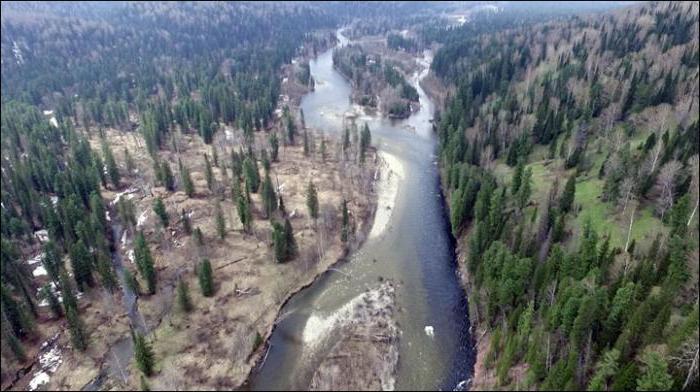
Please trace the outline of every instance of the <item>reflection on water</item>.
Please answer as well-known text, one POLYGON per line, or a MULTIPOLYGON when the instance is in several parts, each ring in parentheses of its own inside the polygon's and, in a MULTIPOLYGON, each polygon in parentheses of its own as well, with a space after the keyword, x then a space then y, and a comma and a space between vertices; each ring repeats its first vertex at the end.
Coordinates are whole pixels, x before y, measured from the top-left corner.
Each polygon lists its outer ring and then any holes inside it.
MULTIPOLYGON (((271 337, 269 353, 264 364, 251 379, 251 388, 259 390, 306 389, 313 370, 314 361, 298 359, 314 357, 313 346, 304 344, 303 334, 309 320, 328 320, 352 299, 370 287, 376 286, 380 277, 392 279, 397 283, 398 324, 401 329, 399 367, 396 382, 397 389, 452 389, 461 381, 471 377, 473 361, 466 299, 457 279, 453 241, 440 192, 435 152, 435 140, 432 129, 433 104, 418 85, 418 80, 426 74, 427 70, 411 78, 420 95, 421 109, 406 120, 393 121, 376 116, 360 114, 357 121, 369 123, 374 144, 383 154, 387 154, 390 166, 400 167, 402 175, 395 177, 396 197, 383 195, 392 206, 385 230, 372 230, 380 233, 370 237, 351 259, 292 298, 281 313, 290 315, 281 321, 271 337)), ((311 73, 317 82, 315 91, 305 96, 302 105, 307 126, 329 133, 341 132, 345 113, 359 110, 350 103, 351 87, 332 66, 332 51, 328 50, 310 63, 311 73)), ((348 42, 339 35, 341 46, 348 42)))

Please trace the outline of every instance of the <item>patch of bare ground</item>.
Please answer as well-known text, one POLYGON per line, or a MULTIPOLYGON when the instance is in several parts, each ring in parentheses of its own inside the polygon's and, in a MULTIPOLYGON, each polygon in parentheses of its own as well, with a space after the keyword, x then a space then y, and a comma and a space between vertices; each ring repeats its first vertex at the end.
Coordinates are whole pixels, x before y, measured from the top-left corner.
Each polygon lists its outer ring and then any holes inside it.
MULTIPOLYGON (((160 159, 169 162, 178 179, 178 158, 190 170, 195 186, 195 197, 189 198, 181 191, 169 193, 162 187, 151 187, 153 175, 152 162, 139 135, 125 135, 108 129, 107 138, 118 158, 127 146, 136 163, 135 171, 124 179, 125 187, 138 189, 133 195, 139 230, 143 230, 154 256, 158 275, 158 290, 155 295, 140 297, 139 307, 148 327, 156 358, 156 372, 148 381, 153 389, 195 388, 212 389, 235 388, 241 385, 263 351, 259 343, 269 336, 281 306, 292 294, 308 284, 348 252, 340 240, 341 201, 347 198, 352 225, 357 228, 355 240, 361 239, 369 226, 374 207, 373 182, 376 158, 373 150, 364 166, 344 160, 333 140, 326 140, 328 147, 325 161, 319 154, 320 139, 315 137, 316 153, 306 157, 301 146, 280 146, 279 161, 271 164, 271 177, 283 198, 299 249, 299 255, 289 263, 279 264, 274 261, 270 234, 272 225, 264 215, 260 194, 252 194, 254 222, 252 233, 244 233, 230 191, 229 150, 239 148, 240 132, 226 127, 215 139, 219 165, 213 169, 216 181, 212 191, 208 189, 205 177, 204 152, 212 156, 212 147, 203 144, 198 136, 185 134, 178 137, 173 151, 160 151, 160 159), (215 295, 209 298, 201 296, 194 267, 204 257, 211 259, 216 287, 215 295), (194 310, 186 315, 174 306, 174 288, 179 277, 189 284, 194 310), (315 223, 307 213, 305 191, 310 180, 317 186, 321 217, 315 223), (200 227, 204 236, 204 247, 198 247, 191 236, 185 233, 179 218, 182 211, 189 215, 193 227, 200 227), (170 227, 162 228, 151 207, 156 197, 161 197, 170 216, 170 227), (226 236, 219 240, 215 226, 215 200, 219 200, 226 220, 226 236)), ((57 383, 69 374, 92 371, 82 382, 95 376, 100 363, 65 362, 52 380, 51 387, 67 386, 57 383)), ((139 385, 139 373, 132 362, 125 365, 128 381, 114 380, 117 388, 134 388, 139 385)), ((135 270, 131 257, 133 231, 129 231, 122 247, 125 267, 135 270)), ((267 133, 261 132, 255 138, 256 151, 267 147, 267 133)), ((105 199, 113 200, 115 192, 104 192, 105 199)), ((104 347, 94 352, 103 353, 108 350, 104 347)), ((82 386, 77 380, 69 386, 82 386)), ((128 336, 126 331, 118 337, 128 336)))

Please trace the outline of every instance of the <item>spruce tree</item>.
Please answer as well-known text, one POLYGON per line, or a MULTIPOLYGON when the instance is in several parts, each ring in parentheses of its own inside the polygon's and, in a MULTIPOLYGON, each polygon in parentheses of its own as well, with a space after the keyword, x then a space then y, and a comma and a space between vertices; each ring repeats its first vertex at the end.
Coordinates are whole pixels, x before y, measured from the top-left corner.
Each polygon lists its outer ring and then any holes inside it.
POLYGON ((214 175, 211 163, 209 159, 207 154, 205 152, 204 156, 205 162, 205 175, 207 183, 207 186, 210 191, 212 191, 214 187, 214 175))
POLYGON ((157 197, 154 202, 153 207, 153 209, 155 213, 160 219, 161 225, 162 223, 163 227, 169 227, 169 217, 164 204, 161 198, 157 197))
POLYGON ((366 152, 368 148, 371 144, 371 133, 368 124, 365 122, 364 126, 361 132, 360 143, 360 162, 364 163, 365 159, 366 152))
POLYGON ((209 260, 205 258, 200 264, 197 270, 199 284, 203 295, 206 297, 211 297, 214 293, 214 288, 212 272, 211 264, 209 260))
POLYGON ((120 174, 115 160, 111 150, 106 141, 103 141, 102 147, 103 153, 105 157, 105 162, 108 174, 111 182, 115 188, 118 188, 120 184, 120 174))
POLYGON ((191 176, 189 171, 186 167, 182 166, 181 171, 181 178, 184 190, 188 197, 193 197, 194 195, 195 190, 193 180, 192 182, 191 176))
POLYGON ((59 274, 60 270, 63 266, 63 260, 59 253, 58 247, 56 245, 54 241, 50 240, 43 245, 44 254, 41 260, 43 266, 47 272, 47 274, 52 281, 57 283, 59 280, 59 274))
POLYGON ((15 336, 22 337, 28 333, 30 329, 30 324, 26 314, 24 312, 20 305, 12 296, 9 290, 6 288, 4 283, 0 282, 0 302, 2 305, 2 312, 4 316, 9 323, 15 336))
POLYGON ((523 175, 522 182, 519 189, 517 197, 518 206, 522 211, 526 207, 530 197, 531 193, 531 185, 532 169, 527 167, 523 175))
POLYGON ((226 225, 225 220, 221 206, 218 200, 215 205, 215 212, 216 226, 217 232, 220 238, 220 239, 224 239, 226 234, 226 225))
POLYGON ((246 195, 241 193, 238 197, 237 204, 237 208, 239 217, 244 229, 245 233, 250 233, 252 229, 252 216, 249 199, 246 195))
POLYGON ((278 263, 284 263, 287 259, 287 248, 286 239, 285 235, 284 228, 281 224, 277 222, 272 222, 272 236, 275 259, 278 263))
POLYGON ((201 247, 202 246, 204 245, 204 241, 202 232, 200 228, 198 227, 196 227, 193 233, 196 245, 201 247))
POLYGON ((343 199, 342 208, 342 219, 341 236, 341 240, 344 244, 348 241, 349 237, 349 215, 347 205, 347 201, 343 199))
POLYGON ((100 277, 101 282, 104 288, 110 293, 114 292, 118 285, 116 276, 111 263, 110 256, 99 250, 97 257, 97 270, 100 277))
POLYGON ((81 351, 85 351, 87 348, 87 336, 84 325, 78 313, 78 310, 71 307, 66 309, 66 317, 68 324, 69 329, 71 336, 71 341, 73 345, 77 350, 81 351))
POLYGON ((47 301, 50 309, 55 318, 59 318, 63 315, 63 311, 60 303, 57 298, 54 294, 49 283, 48 283, 41 287, 40 295, 40 299, 41 298, 47 301))
POLYGON ((142 276, 146 281, 149 294, 154 294, 156 290, 156 273, 152 256, 148 245, 142 231, 139 231, 136 238, 134 249, 135 258, 136 264, 142 276))
POLYGON ((277 208, 278 203, 276 194, 270 178, 269 174, 266 174, 265 179, 263 183, 262 190, 262 195, 264 206, 266 213, 267 217, 270 218, 272 214, 277 208))
POLYGON ((286 242, 287 250, 287 256, 289 260, 295 257, 297 253, 297 244, 294 236, 292 227, 290 222, 288 218, 285 218, 285 223, 284 230, 286 242))
POLYGON ((522 179, 525 166, 524 164, 524 160, 520 159, 518 162, 514 172, 511 184, 512 195, 516 195, 517 194, 522 182, 522 179))
POLYGON ((161 165, 161 181, 166 189, 172 193, 175 189, 175 181, 173 173, 169 163, 164 160, 161 165))
POLYGON ((659 353, 652 351, 648 351, 642 356, 642 361, 645 365, 640 378, 637 379, 637 391, 665 391, 673 389, 673 378, 668 372, 668 366, 666 362, 659 353))
POLYGON ((132 331, 132 337, 134 345, 134 355, 137 367, 146 377, 150 377, 152 375, 153 371, 155 355, 151 346, 146 340, 144 336, 137 332, 132 331))
POLYGON ((127 172, 127 174, 131 174, 134 170, 135 168, 135 164, 131 155, 128 150, 125 146, 124 151, 124 156, 127 172))
POLYGON ((19 362, 23 362, 26 358, 26 354, 21 342, 13 332, 7 327, 7 323, 3 314, 3 318, 0 324, 2 327, 2 341, 7 343, 14 356, 19 362))
POLYGON ((179 307, 183 312, 188 313, 193 309, 193 306, 190 298, 188 285, 181 277, 178 281, 177 292, 177 302, 179 307))
POLYGON ((190 217, 189 216, 184 209, 182 209, 181 214, 181 220, 183 227, 184 232, 189 235, 192 234, 192 230, 190 217))
POLYGON ((78 240, 78 242, 72 245, 69 253, 75 281, 79 290, 84 291, 88 286, 91 287, 94 285, 94 280, 92 276, 92 257, 82 240, 78 240))
POLYGON ((306 202, 309 212, 309 214, 315 223, 319 215, 319 204, 317 192, 314 184, 310 181, 307 187, 306 198, 306 202))
POLYGON ((559 207, 561 211, 565 213, 570 211, 575 197, 576 181, 575 174, 568 178, 564 189, 559 201, 559 207))
POLYGON ((141 294, 141 290, 140 283, 129 269, 125 268, 123 270, 124 281, 127 288, 137 295, 141 294))
POLYGON ((257 193, 258 188, 260 184, 260 179, 258 171, 256 166, 251 158, 247 157, 243 163, 243 167, 245 178, 246 183, 251 193, 257 193))
POLYGON ((271 150, 271 158, 272 162, 277 162, 278 160, 279 141, 276 132, 272 132, 269 138, 269 142, 271 150))

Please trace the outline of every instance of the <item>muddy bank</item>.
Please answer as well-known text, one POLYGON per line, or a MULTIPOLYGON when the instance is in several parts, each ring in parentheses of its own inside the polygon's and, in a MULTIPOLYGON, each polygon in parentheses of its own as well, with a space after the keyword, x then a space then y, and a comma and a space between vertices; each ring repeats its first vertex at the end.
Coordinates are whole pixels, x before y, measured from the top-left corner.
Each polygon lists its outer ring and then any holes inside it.
POLYGON ((326 340, 332 340, 331 347, 322 358, 312 377, 309 390, 393 390, 399 355, 398 342, 400 333, 394 319, 395 307, 395 290, 392 283, 387 282, 356 297, 337 312, 326 318, 312 317, 308 322, 304 332, 304 338, 307 344, 314 345, 326 340))

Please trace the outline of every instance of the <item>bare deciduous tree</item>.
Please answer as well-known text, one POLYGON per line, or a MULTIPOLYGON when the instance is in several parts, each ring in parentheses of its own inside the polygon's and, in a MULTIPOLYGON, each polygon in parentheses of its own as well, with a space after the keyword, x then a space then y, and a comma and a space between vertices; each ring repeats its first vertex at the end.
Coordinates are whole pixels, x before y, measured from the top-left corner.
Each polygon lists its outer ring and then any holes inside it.
POLYGON ((681 170, 682 166, 678 161, 672 160, 664 165, 660 170, 657 180, 657 186, 659 187, 660 193, 657 202, 657 207, 662 219, 667 211, 673 206, 674 200, 674 183, 679 171, 681 170))

